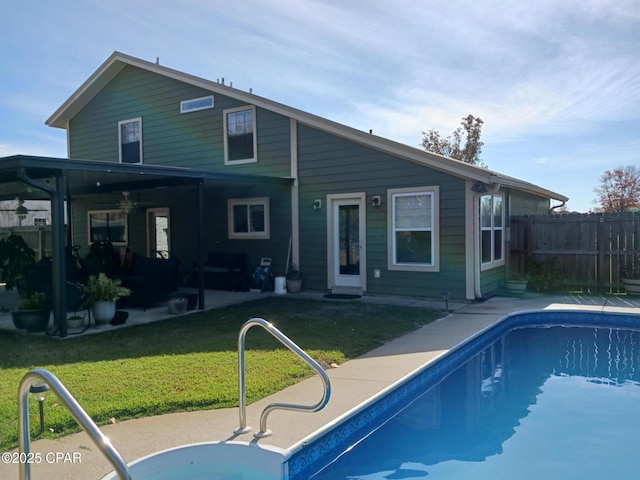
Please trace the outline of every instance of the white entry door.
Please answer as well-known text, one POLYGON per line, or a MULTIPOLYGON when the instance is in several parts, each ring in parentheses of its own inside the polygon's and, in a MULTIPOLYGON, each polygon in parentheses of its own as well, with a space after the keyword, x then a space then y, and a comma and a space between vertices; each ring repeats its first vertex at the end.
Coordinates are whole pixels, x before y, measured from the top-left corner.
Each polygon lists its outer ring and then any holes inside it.
POLYGON ((366 238, 365 221, 364 194, 356 194, 356 196, 330 196, 328 201, 331 211, 330 228, 331 232, 330 245, 330 270, 333 274, 333 287, 343 287, 364 289, 366 258, 365 242, 366 238))

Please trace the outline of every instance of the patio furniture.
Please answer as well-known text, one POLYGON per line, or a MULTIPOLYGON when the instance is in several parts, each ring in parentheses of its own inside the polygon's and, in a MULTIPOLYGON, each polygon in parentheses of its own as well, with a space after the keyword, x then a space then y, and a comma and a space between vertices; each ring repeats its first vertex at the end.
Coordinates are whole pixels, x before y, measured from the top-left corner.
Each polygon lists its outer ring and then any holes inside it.
MULTIPOLYGON (((243 291, 247 290, 247 280, 246 257, 245 253, 217 253, 211 252, 208 258, 204 265, 204 287, 208 289, 243 291)), ((195 262, 192 277, 192 286, 198 286, 198 276, 199 270, 195 262)))
POLYGON ((131 295, 122 299, 119 305, 126 306, 140 306, 145 310, 149 307, 160 302, 164 302, 168 294, 177 291, 178 283, 178 272, 179 262, 174 258, 165 259, 161 258, 149 258, 136 255, 132 266, 127 272, 120 275, 123 285, 131 290, 131 295))

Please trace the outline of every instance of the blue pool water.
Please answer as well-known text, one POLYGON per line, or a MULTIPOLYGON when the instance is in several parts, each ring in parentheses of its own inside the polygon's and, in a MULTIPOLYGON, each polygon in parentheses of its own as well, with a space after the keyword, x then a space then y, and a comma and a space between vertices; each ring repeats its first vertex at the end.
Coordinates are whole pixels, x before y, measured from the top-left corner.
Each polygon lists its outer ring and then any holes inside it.
POLYGON ((373 405, 299 455, 306 463, 297 476, 296 458, 289 464, 294 478, 310 478, 314 480, 469 479, 509 478, 528 479, 640 479, 640 330, 640 317, 566 313, 536 314, 513 317, 468 343, 373 405))

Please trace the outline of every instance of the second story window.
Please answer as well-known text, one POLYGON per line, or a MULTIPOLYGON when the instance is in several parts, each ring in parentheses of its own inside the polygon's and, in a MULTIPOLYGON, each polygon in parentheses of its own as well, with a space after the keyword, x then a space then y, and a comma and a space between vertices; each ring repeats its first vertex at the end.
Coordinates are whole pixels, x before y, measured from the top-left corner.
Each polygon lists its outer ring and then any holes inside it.
POLYGON ((225 147, 225 164, 235 164, 257 162, 257 139, 256 134, 255 111, 255 107, 241 107, 224 111, 225 147))
POLYGON ((132 163, 130 164, 142 163, 142 118, 137 118, 118 122, 119 136, 119 159, 121 163, 132 163))

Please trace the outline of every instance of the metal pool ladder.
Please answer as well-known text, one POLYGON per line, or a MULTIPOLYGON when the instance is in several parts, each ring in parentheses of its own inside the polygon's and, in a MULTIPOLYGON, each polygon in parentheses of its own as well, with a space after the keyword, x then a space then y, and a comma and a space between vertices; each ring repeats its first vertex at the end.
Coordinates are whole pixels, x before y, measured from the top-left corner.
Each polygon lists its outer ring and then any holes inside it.
MULTIPOLYGON (((31 385, 37 379, 44 381, 57 396, 60 401, 92 440, 101 452, 110 462, 121 480, 133 480, 130 472, 125 462, 106 436, 102 432, 55 375, 45 369, 33 369, 25 374, 20 383, 18 396, 19 400, 18 410, 19 416, 19 431, 18 436, 20 453, 29 459, 30 447, 30 434, 28 400, 31 385)), ((31 480, 30 464, 25 461, 19 463, 19 480, 31 480)))
POLYGON ((269 414, 276 409, 316 412, 322 409, 329 401, 331 389, 329 377, 322 367, 291 340, 270 323, 261 318, 253 318, 245 322, 240 331, 238 341, 239 383, 239 426, 234 433, 246 433, 252 429, 247 426, 246 415, 246 393, 245 370, 245 339, 247 331, 254 326, 262 327, 319 374, 324 386, 322 399, 313 405, 303 405, 283 403, 270 403, 263 411, 260 418, 260 431, 253 434, 257 439, 269 436, 273 433, 267 429, 267 419, 269 414))

